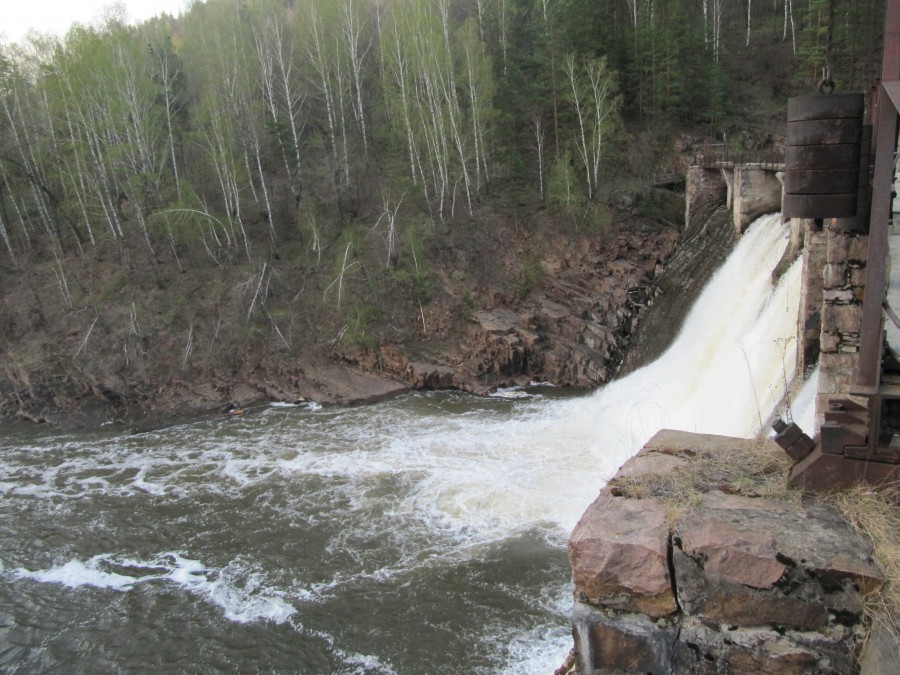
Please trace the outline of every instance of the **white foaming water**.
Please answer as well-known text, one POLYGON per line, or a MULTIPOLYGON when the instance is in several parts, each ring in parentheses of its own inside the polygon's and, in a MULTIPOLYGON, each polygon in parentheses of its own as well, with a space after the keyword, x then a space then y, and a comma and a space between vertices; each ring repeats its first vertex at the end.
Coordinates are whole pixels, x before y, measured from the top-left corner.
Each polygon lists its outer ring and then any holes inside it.
POLYGON ((797 392, 790 405, 790 417, 804 431, 812 437, 815 428, 816 404, 816 398, 818 391, 819 369, 817 366, 803 383, 801 388, 797 392))
POLYGON ((795 262, 774 289, 770 277, 785 248, 787 232, 776 215, 761 218, 749 228, 727 261, 706 287, 688 317, 678 338, 657 361, 626 377, 571 405, 571 413, 586 435, 594 433, 594 443, 602 445, 608 453, 593 473, 606 479, 660 428, 754 438, 780 401, 796 367, 795 337, 800 288, 800 261, 795 262))
POLYGON ((168 581, 219 606, 227 619, 241 623, 268 620, 278 624, 284 622, 296 611, 292 605, 283 599, 282 592, 265 586, 261 575, 234 561, 225 567, 217 570, 208 568, 199 561, 184 557, 177 553, 162 553, 151 561, 137 560, 110 554, 96 555, 86 561, 72 560, 46 570, 31 571, 24 568, 16 568, 10 575, 15 579, 26 579, 42 583, 60 584, 70 588, 87 586, 124 592, 147 582, 168 581))
POLYGON ((500 651, 507 653, 506 664, 500 672, 504 675, 517 675, 521 673, 545 674, 554 672, 562 663, 572 646, 572 635, 569 617, 572 605, 572 585, 568 585, 544 588, 542 605, 550 614, 564 619, 556 623, 546 623, 525 631, 520 631, 513 635, 501 635, 499 642, 500 651))
POLYGON ((490 394, 488 395, 494 398, 517 399, 531 398, 533 395, 525 391, 519 387, 507 387, 505 388, 499 388, 490 394))
POLYGON ((702 293, 676 341, 658 361, 584 398, 542 406, 537 414, 523 414, 494 427, 491 420, 480 419, 467 428, 451 429, 452 421, 415 436, 414 442, 433 459, 440 457, 440 471, 432 471, 421 481, 415 501, 438 522, 449 521, 461 529, 465 523, 482 533, 501 523, 500 532, 543 520, 555 522, 567 534, 601 485, 661 427, 742 437, 755 437, 778 402, 795 369, 794 339, 800 288, 800 262, 796 262, 773 289, 771 273, 785 251, 787 231, 776 215, 762 218, 749 228, 730 257, 702 293))

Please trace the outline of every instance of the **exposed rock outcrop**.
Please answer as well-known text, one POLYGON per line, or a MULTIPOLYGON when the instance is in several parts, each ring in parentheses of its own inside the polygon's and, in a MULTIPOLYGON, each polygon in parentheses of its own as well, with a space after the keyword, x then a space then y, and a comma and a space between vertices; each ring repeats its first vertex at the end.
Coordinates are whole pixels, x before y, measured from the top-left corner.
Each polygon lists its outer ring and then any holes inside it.
POLYGON ((656 226, 619 233, 615 243, 586 238, 569 250, 547 254, 540 260, 542 278, 523 300, 515 301, 503 294, 496 296, 490 306, 464 310, 469 316, 461 335, 454 335, 451 315, 460 308, 436 303, 422 315, 430 337, 442 340, 441 349, 413 357, 396 344, 387 343, 360 353, 342 353, 343 360, 374 372, 379 372, 418 388, 455 388, 482 394, 497 386, 544 381, 562 386, 595 387, 609 381, 617 371, 634 336, 636 326, 658 293, 658 279, 681 237, 676 228, 656 226))
MULTIPOLYGON (((318 316, 249 314, 253 297, 246 294, 246 266, 197 267, 190 276, 158 263, 145 269, 137 266, 107 281, 116 291, 112 302, 90 312, 75 312, 61 301, 58 292, 31 293, 48 275, 18 276, 0 292, 0 310, 7 322, 0 350, 0 416, 86 427, 113 420, 147 427, 219 410, 231 400, 246 405, 265 400, 351 403, 374 400, 403 390, 453 388, 483 394, 495 387, 539 381, 595 388, 615 373, 644 310, 657 292, 657 279, 680 239, 680 195, 669 193, 633 199, 589 232, 559 227, 546 209, 531 212, 521 230, 515 220, 500 219, 482 241, 431 250, 430 295, 412 314, 404 303, 368 306, 378 319, 345 324, 324 336, 325 326, 314 325, 318 316)), ((297 291, 273 271, 271 307, 297 291)))
POLYGON ((622 500, 608 493, 602 495, 590 506, 571 535, 569 550, 577 598, 580 603, 601 606, 619 611, 638 612, 652 619, 657 619, 673 613, 676 609, 674 590, 669 572, 669 534, 665 506, 656 500, 622 500))
POLYGON ((687 471, 704 450, 719 445, 752 453, 761 442, 663 430, 621 470, 584 514, 568 542, 576 593, 573 620, 578 673, 644 672, 663 673, 855 673, 864 596, 880 587, 884 580, 872 557, 871 545, 828 506, 731 494, 710 483, 695 495, 693 508, 672 510, 651 489, 641 498, 619 488, 623 480, 651 483, 662 472, 687 471))

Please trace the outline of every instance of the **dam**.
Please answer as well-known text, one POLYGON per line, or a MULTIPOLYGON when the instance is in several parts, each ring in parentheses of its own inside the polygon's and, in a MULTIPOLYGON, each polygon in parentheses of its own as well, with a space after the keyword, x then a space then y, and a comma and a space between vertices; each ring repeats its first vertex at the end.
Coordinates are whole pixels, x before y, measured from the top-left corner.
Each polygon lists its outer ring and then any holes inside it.
MULTIPOLYGON (((770 438, 757 439, 662 429, 616 473, 576 525, 567 544, 575 589, 572 617, 574 648, 568 662, 557 673, 647 672, 652 673, 893 673, 900 658, 896 636, 878 625, 863 648, 859 639, 864 597, 885 583, 870 544, 832 509, 803 495, 833 492, 862 483, 874 489, 900 481, 900 299, 900 239, 896 233, 895 168, 900 100, 900 1, 887 3, 885 46, 881 80, 865 95, 864 129, 858 141, 859 189, 853 212, 804 212, 785 200, 782 187, 792 162, 742 164, 721 156, 696 159, 686 178, 686 215, 717 202, 731 206, 738 233, 763 212, 784 211, 791 235, 784 262, 771 271, 780 279, 799 257, 801 289, 792 351, 799 376, 815 371, 804 391, 793 396, 812 399, 812 415, 798 424, 788 404, 781 405, 770 438), (715 465, 724 456, 740 466, 734 475, 715 465), (793 491, 776 489, 770 477, 786 475, 793 491)), ((729 398, 732 388, 724 387, 720 396, 729 398)))

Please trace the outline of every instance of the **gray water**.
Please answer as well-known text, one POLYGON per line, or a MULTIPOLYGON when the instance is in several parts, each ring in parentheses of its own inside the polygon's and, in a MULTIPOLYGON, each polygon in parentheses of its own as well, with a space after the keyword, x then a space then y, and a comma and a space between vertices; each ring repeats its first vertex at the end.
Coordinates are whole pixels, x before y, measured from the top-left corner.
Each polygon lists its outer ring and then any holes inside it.
POLYGON ((47 436, 32 428, 7 429, 0 439, 0 670, 7 672, 199 672, 424 673, 553 672, 571 646, 567 615, 571 602, 563 527, 551 518, 553 504, 539 505, 541 465, 521 467, 520 444, 495 443, 498 432, 529 418, 517 436, 522 440, 537 428, 548 429, 567 403, 551 389, 484 399, 453 393, 425 393, 361 408, 267 407, 147 434, 118 431, 47 436))

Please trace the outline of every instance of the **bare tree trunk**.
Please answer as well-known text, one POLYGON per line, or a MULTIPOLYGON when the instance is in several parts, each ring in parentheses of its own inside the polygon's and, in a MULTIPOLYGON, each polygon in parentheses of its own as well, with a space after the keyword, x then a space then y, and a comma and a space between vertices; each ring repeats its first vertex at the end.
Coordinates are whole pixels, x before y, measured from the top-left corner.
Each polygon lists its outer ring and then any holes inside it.
POLYGON ((796 53, 796 36, 793 12, 793 4, 792 0, 784 0, 784 17, 783 40, 784 42, 787 38, 788 28, 789 25, 791 34, 793 53, 796 53))
POLYGON ((704 44, 708 49, 709 43, 709 8, 708 6, 709 0, 703 0, 702 4, 703 22, 703 26, 704 44))
POLYGON ((280 25, 270 30, 273 41, 273 49, 278 72, 281 97, 286 111, 294 153, 294 167, 296 178, 295 191, 298 199, 302 197, 302 170, 300 134, 305 126, 305 121, 301 120, 306 99, 306 95, 299 88, 294 73, 293 42, 285 39, 284 32, 280 25))
POLYGON ((545 202, 545 194, 544 177, 545 171, 544 167, 545 137, 545 129, 542 119, 537 113, 533 113, 531 126, 535 142, 534 147, 537 156, 538 166, 539 189, 541 201, 545 202))
POLYGON ((172 119, 173 114, 178 111, 175 108, 175 98, 173 93, 174 85, 180 72, 179 68, 172 69, 169 56, 166 50, 159 49, 158 64, 163 87, 166 124, 171 162, 177 197, 180 203, 182 199, 181 186, 178 170, 178 163, 176 158, 172 119))
POLYGON ((28 114, 34 115, 38 112, 23 110, 18 91, 14 91, 13 96, 14 109, 10 108, 5 96, 0 98, 12 134, 13 140, 21 165, 21 169, 27 177, 30 193, 41 215, 41 226, 51 239, 56 240, 58 228, 52 215, 50 206, 47 202, 48 194, 45 175, 40 159, 40 153, 35 152, 34 144, 28 129, 28 114))
POLYGON ((751 32, 751 24, 752 4, 752 0, 747 0, 747 22, 746 41, 745 46, 749 48, 750 44, 751 32))
MULTIPOLYGON (((394 35, 392 41, 392 63, 394 71, 394 78, 399 88, 401 110, 405 129, 411 177, 414 185, 418 185, 417 158, 418 153, 412 126, 411 111, 412 100, 410 88, 408 84, 409 70, 408 58, 401 44, 398 24, 394 24, 394 35)), ((423 186, 426 202, 428 199, 428 192, 424 175, 422 175, 423 186)))
POLYGON ((334 162, 338 163, 337 128, 333 89, 328 67, 328 58, 325 52, 325 38, 317 9, 317 4, 313 2, 310 9, 309 21, 311 29, 311 41, 307 51, 318 79, 317 83, 325 105, 328 124, 328 139, 331 146, 334 162))
POLYGON ((589 201, 594 199, 594 185, 592 181, 592 173, 590 167, 590 151, 588 147, 586 127, 586 119, 587 111, 581 99, 577 78, 574 55, 569 55, 565 67, 571 90, 578 124, 578 138, 576 142, 576 147, 585 169, 585 176, 589 201))
POLYGON ((355 99, 353 108, 355 117, 359 126, 363 144, 364 153, 368 155, 367 133, 365 113, 363 102, 362 73, 364 64, 363 63, 369 47, 363 48, 361 43, 362 35, 362 29, 361 20, 358 14, 358 4, 352 0, 344 0, 343 25, 343 31, 351 66, 353 90, 355 99))
POLYGON ((293 192, 294 184, 293 170, 280 131, 280 109, 275 80, 275 53, 280 47, 280 35, 283 27, 267 20, 262 30, 257 27, 253 28, 253 39, 255 53, 259 67, 259 77, 265 107, 272 121, 276 140, 285 169, 285 173, 293 192))
POLYGON ((387 219, 386 247, 387 249, 387 267, 396 267, 398 262, 397 258, 396 243, 397 239, 396 228, 396 219, 398 212, 406 193, 404 193, 391 209, 389 197, 386 195, 382 195, 383 206, 383 210, 382 214, 376 222, 375 227, 379 225, 382 219, 387 219))
POLYGON ((714 0, 713 5, 713 53, 715 61, 720 61, 721 45, 721 39, 723 27, 723 14, 725 5, 728 0, 714 0))
POLYGON ((3 241, 12 260, 14 265, 18 267, 17 259, 11 243, 6 225, 1 214, 0 215, 0 237, 3 241))
POLYGON ((508 28, 507 24, 506 5, 506 0, 499 0, 500 6, 500 40, 502 53, 503 69, 504 76, 507 71, 507 50, 508 46, 507 41, 508 28))

